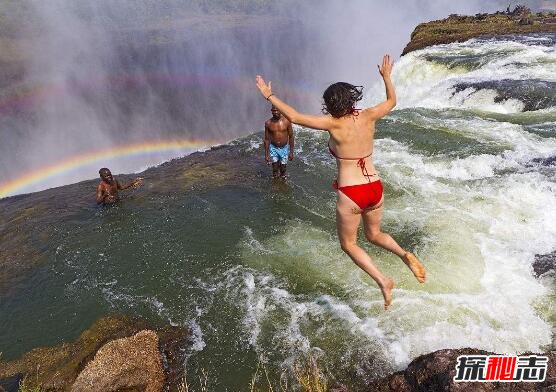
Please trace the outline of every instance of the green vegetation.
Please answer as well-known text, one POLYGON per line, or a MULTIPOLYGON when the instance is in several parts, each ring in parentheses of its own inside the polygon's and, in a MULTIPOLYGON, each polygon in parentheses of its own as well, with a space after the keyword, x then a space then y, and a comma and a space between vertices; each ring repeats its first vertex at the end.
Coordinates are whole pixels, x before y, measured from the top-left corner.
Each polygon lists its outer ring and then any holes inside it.
POLYGON ((20 383, 18 390, 18 392, 45 392, 43 388, 39 385, 31 383, 27 377, 25 377, 20 383))
MULTIPOLYGON (((273 377, 264 363, 259 361, 248 386, 243 389, 252 392, 287 392, 291 391, 314 392, 324 392, 329 390, 328 379, 318 365, 316 359, 310 358, 306 363, 296 365, 293 371, 293 384, 289 384, 287 375, 285 373, 281 374, 277 381, 273 381, 275 377, 273 377)), ((198 389, 192 388, 185 374, 176 392, 207 392, 210 390, 208 373, 206 369, 202 369, 201 374, 196 377, 198 380, 198 389)))

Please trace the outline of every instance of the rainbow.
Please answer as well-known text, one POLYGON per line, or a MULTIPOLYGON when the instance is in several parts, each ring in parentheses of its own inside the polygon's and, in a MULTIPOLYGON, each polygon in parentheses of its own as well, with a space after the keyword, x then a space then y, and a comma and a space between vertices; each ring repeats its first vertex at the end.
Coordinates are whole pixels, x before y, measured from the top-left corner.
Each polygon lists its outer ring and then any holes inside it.
MULTIPOLYGON (((166 84, 173 86, 183 86, 225 87, 232 89, 243 89, 255 91, 254 75, 244 76, 223 76, 214 74, 179 74, 169 75, 161 73, 150 73, 131 75, 126 74, 116 75, 108 75, 104 77, 91 77, 87 79, 75 81, 76 86, 86 89, 93 90, 99 87, 106 86, 115 89, 124 89, 134 87, 149 86, 153 83, 166 84)), ((57 83, 45 83, 16 90, 8 94, 0 94, 0 115, 11 115, 15 109, 32 108, 36 105, 49 100, 71 94, 70 88, 63 83, 57 83)), ((295 84, 275 83, 276 91, 311 101, 318 99, 319 94, 315 93, 315 87, 302 82, 295 84)))
POLYGON ((112 158, 145 154, 152 153, 175 150, 192 149, 197 149, 211 145, 219 144, 217 141, 197 140, 157 140, 125 145, 104 149, 88 152, 71 157, 64 160, 29 172, 19 177, 0 184, 0 199, 16 193, 20 189, 33 184, 38 183, 52 177, 57 176, 85 165, 112 158))
MULTIPOLYGON (((21 189, 88 164, 117 157, 184 149, 197 149, 204 146, 218 144, 219 142, 203 140, 163 140, 161 141, 149 141, 79 154, 61 161, 29 172, 0 184, 0 199, 15 194, 21 189)), ((254 76, 233 75, 225 76, 214 74, 183 74, 171 75, 151 73, 136 75, 109 75, 102 78, 94 77, 76 82, 80 87, 94 89, 100 86, 109 86, 113 88, 123 88, 138 87, 155 83, 166 83, 175 86, 189 86, 193 85, 226 87, 232 89, 242 88, 255 90, 254 76)), ((32 109, 36 105, 71 93, 65 84, 55 83, 33 86, 7 94, 0 94, 0 115, 12 115, 14 110, 27 108, 32 109)), ((282 85, 279 91, 304 99, 315 100, 314 88, 306 83, 299 83, 295 85, 282 85)))

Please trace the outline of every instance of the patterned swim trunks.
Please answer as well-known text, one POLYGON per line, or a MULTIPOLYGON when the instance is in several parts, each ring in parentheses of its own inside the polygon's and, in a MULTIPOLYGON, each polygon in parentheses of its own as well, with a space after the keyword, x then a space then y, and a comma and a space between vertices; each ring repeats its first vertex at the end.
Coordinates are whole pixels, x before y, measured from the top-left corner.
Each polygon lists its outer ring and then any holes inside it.
POLYGON ((271 143, 269 147, 269 154, 273 163, 277 163, 278 162, 284 165, 287 164, 289 152, 289 144, 284 145, 286 146, 281 147, 277 147, 275 146, 271 143))

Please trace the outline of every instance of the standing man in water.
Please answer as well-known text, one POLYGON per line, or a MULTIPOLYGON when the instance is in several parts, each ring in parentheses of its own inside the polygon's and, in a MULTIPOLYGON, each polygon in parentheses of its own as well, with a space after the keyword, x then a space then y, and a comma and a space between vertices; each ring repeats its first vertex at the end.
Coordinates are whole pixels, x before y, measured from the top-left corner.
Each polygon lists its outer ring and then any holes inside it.
POLYGON ((101 168, 99 172, 101 180, 97 188, 96 197, 97 204, 110 204, 114 203, 119 200, 118 190, 127 189, 131 187, 135 187, 142 184, 143 179, 139 177, 135 179, 129 183, 124 185, 120 184, 112 175, 109 169, 105 168, 101 168))
POLYGON ((280 177, 284 179, 286 176, 286 167, 287 161, 293 159, 294 141, 293 131, 291 122, 283 116, 276 107, 272 106, 271 111, 272 117, 265 122, 264 149, 265 147, 265 159, 267 163, 272 165, 273 178, 280 177))

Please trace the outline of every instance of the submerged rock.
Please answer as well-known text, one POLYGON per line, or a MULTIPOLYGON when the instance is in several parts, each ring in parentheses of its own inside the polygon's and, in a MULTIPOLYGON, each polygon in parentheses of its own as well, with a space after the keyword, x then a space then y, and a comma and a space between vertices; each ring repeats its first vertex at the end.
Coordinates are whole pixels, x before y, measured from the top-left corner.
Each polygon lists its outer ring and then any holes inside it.
POLYGON ((488 89, 496 92, 494 99, 495 104, 511 99, 523 102, 523 111, 533 111, 550 108, 556 106, 556 96, 550 92, 556 91, 556 83, 552 82, 535 79, 521 80, 506 79, 487 81, 458 83, 453 86, 454 94, 468 89, 475 91, 488 89))
POLYGON ((120 316, 110 316, 99 319, 74 342, 60 345, 55 347, 37 348, 25 354, 19 359, 9 362, 0 361, 0 386, 10 392, 24 378, 27 385, 32 388, 38 386, 46 390, 63 391, 93 391, 140 390, 159 391, 166 382, 167 386, 176 385, 183 374, 183 350, 188 343, 188 332, 184 329, 176 327, 152 328, 143 320, 120 316))
POLYGON ((556 251, 549 254, 539 255, 540 254, 535 255, 535 259, 532 265, 536 277, 538 277, 550 271, 556 271, 556 251))
MULTIPOLYGON (((497 355, 491 352, 470 348, 461 349, 444 349, 420 356, 411 362, 405 370, 397 372, 370 385, 368 391, 375 392, 383 392, 452 391, 470 392, 489 391, 547 391, 556 389, 556 353, 540 354, 549 356, 549 361, 545 382, 458 382, 452 381, 457 372, 455 366, 458 355, 497 355)), ((521 355, 532 355, 532 353, 525 353, 521 355)))
POLYGON ((499 12, 492 14, 479 14, 472 16, 451 15, 447 18, 420 24, 415 29, 411 35, 411 39, 404 49, 402 55, 433 45, 465 41, 475 37, 487 35, 495 35, 529 33, 537 33, 556 32, 556 14, 546 13, 531 13, 528 9, 515 8, 512 12, 499 12))
MULTIPOLYGON (((530 161, 535 164, 539 164, 542 166, 556 166, 556 156, 551 156, 553 157, 543 158, 535 158, 530 161)), ((556 255, 553 257, 556 258, 556 255)), ((536 256, 540 256, 542 255, 538 255, 536 256)))

